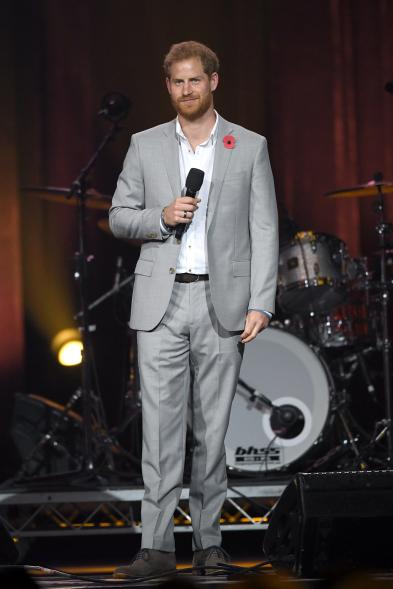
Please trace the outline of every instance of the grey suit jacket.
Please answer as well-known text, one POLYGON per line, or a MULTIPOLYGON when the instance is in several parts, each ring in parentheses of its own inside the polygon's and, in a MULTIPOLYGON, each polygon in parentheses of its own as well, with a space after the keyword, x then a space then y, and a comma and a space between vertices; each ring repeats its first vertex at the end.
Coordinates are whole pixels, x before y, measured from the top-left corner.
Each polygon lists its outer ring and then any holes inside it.
MULTIPOLYGON (((229 331, 243 330, 247 308, 274 311, 278 258, 277 212, 274 185, 265 138, 219 117, 217 140, 206 224, 206 238, 212 302, 219 321, 229 331), (224 146, 223 137, 231 134, 236 141, 231 150, 224 146)), ((136 266, 130 325, 133 329, 149 331, 158 325, 168 306, 173 286, 180 243, 174 236, 165 239, 161 236, 160 219, 162 208, 181 195, 179 160, 179 149, 175 131, 175 120, 133 135, 117 185, 109 215, 110 227, 115 237, 145 240, 136 266)))

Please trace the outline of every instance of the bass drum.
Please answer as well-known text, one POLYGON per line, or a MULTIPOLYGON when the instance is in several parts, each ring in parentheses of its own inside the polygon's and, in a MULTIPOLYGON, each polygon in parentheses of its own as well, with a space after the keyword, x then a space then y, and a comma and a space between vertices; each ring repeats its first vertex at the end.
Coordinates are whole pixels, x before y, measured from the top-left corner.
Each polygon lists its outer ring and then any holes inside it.
POLYGON ((278 328, 269 327, 254 340, 246 345, 237 392, 234 399, 226 441, 227 466, 231 469, 253 473, 280 470, 288 470, 322 440, 324 431, 329 421, 331 397, 334 392, 333 380, 328 368, 322 359, 298 337, 278 328), (268 407, 268 401, 273 402, 273 407, 268 407))

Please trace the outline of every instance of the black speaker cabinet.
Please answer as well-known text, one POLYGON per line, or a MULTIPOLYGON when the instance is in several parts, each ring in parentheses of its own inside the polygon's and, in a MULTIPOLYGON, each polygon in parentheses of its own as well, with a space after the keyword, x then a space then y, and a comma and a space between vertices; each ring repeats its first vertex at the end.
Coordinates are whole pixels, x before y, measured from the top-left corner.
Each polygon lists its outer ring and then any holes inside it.
POLYGON ((274 510, 265 536, 263 548, 266 556, 274 567, 290 570, 299 576, 320 576, 358 569, 373 571, 393 571, 393 471, 365 471, 356 472, 299 473, 284 491, 274 510))

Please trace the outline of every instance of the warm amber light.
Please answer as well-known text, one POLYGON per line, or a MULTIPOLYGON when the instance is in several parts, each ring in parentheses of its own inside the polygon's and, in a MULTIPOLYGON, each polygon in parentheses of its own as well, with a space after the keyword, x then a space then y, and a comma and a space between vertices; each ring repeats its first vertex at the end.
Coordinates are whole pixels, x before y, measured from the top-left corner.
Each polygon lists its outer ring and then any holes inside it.
POLYGON ((51 346, 53 351, 57 354, 57 358, 60 364, 64 366, 74 366, 80 364, 82 361, 82 354, 83 346, 77 329, 69 328, 61 331, 53 338, 51 346))
POLYGON ((66 366, 74 366, 80 364, 82 361, 82 352, 83 346, 81 341, 72 340, 66 343, 59 349, 58 354, 58 360, 61 365, 66 366))

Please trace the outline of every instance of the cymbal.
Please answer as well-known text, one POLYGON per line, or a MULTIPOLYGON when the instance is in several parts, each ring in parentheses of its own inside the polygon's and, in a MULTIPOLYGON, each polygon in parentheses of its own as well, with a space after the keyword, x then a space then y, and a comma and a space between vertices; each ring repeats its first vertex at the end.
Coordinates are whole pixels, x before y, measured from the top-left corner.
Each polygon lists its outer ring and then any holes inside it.
MULTIPOLYGON (((43 200, 60 204, 75 206, 79 203, 77 197, 66 198, 69 196, 69 189, 61 187, 52 187, 48 186, 46 187, 24 187, 21 189, 30 196, 37 197, 43 200)), ((89 188, 86 192, 87 197, 85 202, 87 208, 101 210, 108 210, 111 203, 111 197, 100 193, 93 188, 89 188)))
POLYGON ((382 190, 383 194, 393 194, 393 182, 376 182, 373 180, 367 183, 358 185, 350 188, 346 188, 328 192, 324 195, 330 198, 343 198, 366 197, 375 197, 379 195, 378 187, 380 186, 382 190))
MULTIPOLYGON (((98 220, 97 224, 100 229, 106 233, 112 236, 113 236, 109 226, 109 222, 107 218, 103 218, 98 220)), ((135 239, 124 239, 125 242, 133 247, 140 247, 144 242, 143 240, 135 239)))

